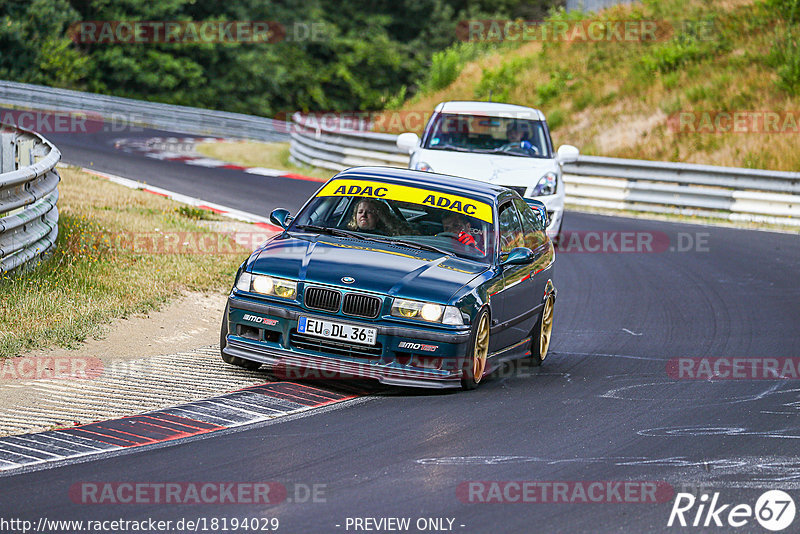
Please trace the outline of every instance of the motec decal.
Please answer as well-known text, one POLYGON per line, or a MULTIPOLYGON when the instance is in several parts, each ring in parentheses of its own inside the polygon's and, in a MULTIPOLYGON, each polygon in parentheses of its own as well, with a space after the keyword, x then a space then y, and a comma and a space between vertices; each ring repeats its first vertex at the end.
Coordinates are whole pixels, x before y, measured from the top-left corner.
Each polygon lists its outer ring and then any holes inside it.
POLYGON ((401 342, 398 344, 398 348, 404 349, 419 350, 431 352, 438 350, 438 345, 430 345, 411 342, 401 342))
POLYGON ((419 204, 447 210, 459 213, 491 223, 493 222, 492 207, 486 203, 468 198, 441 192, 400 185, 362 180, 352 180, 340 179, 332 182, 327 185, 319 192, 318 196, 350 196, 378 198, 419 204))
POLYGON ((279 322, 275 319, 267 318, 249 314, 245 314, 243 317, 243 320, 265 325, 272 326, 276 325, 279 322))

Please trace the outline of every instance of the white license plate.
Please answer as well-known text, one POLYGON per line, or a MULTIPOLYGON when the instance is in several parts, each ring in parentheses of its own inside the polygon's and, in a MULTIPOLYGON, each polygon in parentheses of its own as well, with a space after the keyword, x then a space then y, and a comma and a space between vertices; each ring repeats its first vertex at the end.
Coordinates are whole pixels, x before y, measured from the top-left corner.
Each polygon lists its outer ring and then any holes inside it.
POLYGON ((327 338, 336 340, 362 344, 375 345, 376 341, 377 329, 356 326, 311 318, 305 317, 300 317, 298 323, 298 333, 327 338))

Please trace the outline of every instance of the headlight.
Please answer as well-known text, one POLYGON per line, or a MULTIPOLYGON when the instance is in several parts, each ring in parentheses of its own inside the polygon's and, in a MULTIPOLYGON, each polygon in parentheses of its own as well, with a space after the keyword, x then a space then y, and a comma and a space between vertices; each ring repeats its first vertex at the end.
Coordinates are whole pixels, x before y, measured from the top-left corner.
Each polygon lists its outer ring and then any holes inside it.
POLYGON ((456 307, 424 302, 402 299, 394 299, 391 311, 391 316, 425 320, 423 321, 434 322, 452 325, 463 325, 463 320, 460 312, 456 307))
POLYGON ((549 172, 542 176, 533 190, 532 196, 536 196, 551 195, 556 193, 557 185, 557 174, 554 172, 549 172))
POLYGON ((275 296, 287 299, 294 299, 296 295, 297 282, 264 275, 254 274, 243 272, 237 281, 236 288, 242 291, 248 291, 271 296, 275 296))
POLYGON ((430 165, 425 162, 419 161, 421 162, 416 163, 415 168, 417 170, 427 172, 433 172, 432 167, 431 169, 430 165))

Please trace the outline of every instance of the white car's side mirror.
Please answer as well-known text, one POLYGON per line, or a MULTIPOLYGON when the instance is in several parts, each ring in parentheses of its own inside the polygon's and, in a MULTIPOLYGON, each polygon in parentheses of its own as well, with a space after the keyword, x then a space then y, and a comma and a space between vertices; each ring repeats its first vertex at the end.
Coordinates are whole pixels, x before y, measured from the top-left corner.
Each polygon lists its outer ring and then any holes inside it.
POLYGON ((572 163, 577 161, 579 156, 579 149, 574 146, 570 145, 561 145, 557 151, 558 159, 560 163, 572 163))
POLYGON ((419 136, 415 133, 404 133, 399 135, 396 141, 397 147, 402 151, 411 154, 419 145, 420 140, 419 136))

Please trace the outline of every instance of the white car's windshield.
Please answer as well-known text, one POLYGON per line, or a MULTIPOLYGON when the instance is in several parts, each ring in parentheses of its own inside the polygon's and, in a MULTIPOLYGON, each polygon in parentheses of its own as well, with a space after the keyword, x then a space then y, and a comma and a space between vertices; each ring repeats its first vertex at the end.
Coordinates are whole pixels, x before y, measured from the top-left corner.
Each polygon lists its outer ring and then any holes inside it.
POLYGON ((547 133, 542 121, 514 118, 445 113, 435 117, 424 143, 424 149, 463 152, 501 154, 510 156, 548 158, 552 158, 547 141, 547 133))
POLYGON ((489 264, 494 247, 494 226, 491 206, 482 202, 437 192, 435 200, 425 201, 432 196, 414 188, 401 188, 388 184, 388 194, 379 187, 374 189, 381 197, 363 196, 364 186, 356 193, 353 179, 346 181, 346 189, 336 184, 345 180, 330 182, 297 216, 290 229, 304 231, 387 242, 467 258, 489 264), (418 190, 421 194, 418 200, 411 198, 418 190), (400 194, 393 194, 395 189, 400 189, 400 194), (351 189, 355 194, 348 194, 351 189))

